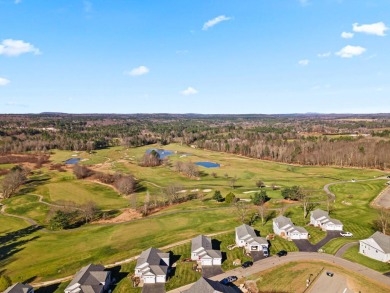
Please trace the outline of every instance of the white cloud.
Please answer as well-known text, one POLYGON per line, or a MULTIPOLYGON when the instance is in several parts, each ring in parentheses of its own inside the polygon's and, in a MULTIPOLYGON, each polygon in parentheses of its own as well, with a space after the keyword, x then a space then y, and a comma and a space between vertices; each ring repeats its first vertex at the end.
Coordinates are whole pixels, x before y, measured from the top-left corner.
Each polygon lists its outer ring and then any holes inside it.
POLYGON ((302 60, 301 60, 297 63, 302 66, 307 66, 309 64, 309 60, 308 59, 304 59, 302 60))
POLYGON ((354 34, 349 32, 342 32, 341 35, 342 38, 348 39, 353 38, 354 34))
POLYGON ((4 39, 0 45, 0 55, 11 56, 18 56, 25 53, 32 53, 36 55, 37 55, 41 53, 39 49, 34 47, 31 43, 27 43, 22 40, 4 39))
POLYGON ((204 24, 202 29, 205 30, 207 30, 212 27, 221 22, 230 20, 233 18, 229 17, 224 16, 226 15, 222 15, 208 21, 204 24))
POLYGON ((389 28, 382 22, 377 22, 379 23, 368 24, 364 24, 359 26, 358 23, 354 23, 353 26, 353 30, 354 32, 358 32, 375 35, 379 36, 383 36, 387 35, 385 33, 389 28))
POLYGON ((339 51, 335 53, 336 55, 341 57, 344 58, 351 58, 355 56, 358 56, 362 54, 366 51, 366 49, 360 46, 355 46, 347 45, 339 51))
POLYGON ((18 4, 22 2, 22 0, 15 0, 14 3, 14 4, 18 4))
POLYGON ((8 79, 0 77, 0 86, 5 86, 9 84, 10 82, 8 79))
POLYGON ((188 88, 182 91, 181 94, 186 96, 190 95, 194 95, 198 93, 198 91, 192 87, 188 87, 188 88))
POLYGON ((320 58, 325 58, 330 57, 331 53, 332 52, 326 52, 324 53, 320 53, 316 55, 320 58))
POLYGON ((303 6, 307 6, 309 4, 309 0, 299 0, 300 4, 303 6))
POLYGON ((132 76, 139 76, 144 75, 148 73, 149 73, 150 69, 145 66, 140 66, 136 68, 135 68, 128 72, 125 72, 125 74, 132 76))

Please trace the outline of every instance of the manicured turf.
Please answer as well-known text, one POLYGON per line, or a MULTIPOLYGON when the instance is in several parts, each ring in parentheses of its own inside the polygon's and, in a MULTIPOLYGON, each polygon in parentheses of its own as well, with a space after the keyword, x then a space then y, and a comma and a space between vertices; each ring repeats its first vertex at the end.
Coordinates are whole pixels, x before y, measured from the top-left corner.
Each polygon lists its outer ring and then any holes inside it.
MULTIPOLYGON (((0 215, 0 237, 5 236, 6 233, 18 231, 19 230, 28 227, 29 225, 28 223, 21 219, 5 216, 1 214, 0 215)), ((4 243, 0 243, 1 246, 4 243)))
POLYGON ((343 258, 347 259, 353 262, 356 262, 365 266, 383 273, 390 272, 390 264, 388 263, 384 263, 370 258, 363 255, 359 253, 359 244, 348 249, 343 256, 343 258))
MULTIPOLYGON (((306 280, 311 273, 315 277, 320 273, 322 269, 327 270, 331 270, 333 273, 341 275, 347 279, 349 285, 355 290, 357 289, 362 292, 370 292, 383 293, 388 292, 389 288, 384 286, 369 279, 368 279, 363 275, 350 271, 344 269, 326 262, 319 262, 293 262, 273 268, 263 272, 249 276, 247 279, 256 281, 258 288, 263 292, 303 292, 306 288, 306 280)), ((241 282, 244 280, 238 280, 241 282)))

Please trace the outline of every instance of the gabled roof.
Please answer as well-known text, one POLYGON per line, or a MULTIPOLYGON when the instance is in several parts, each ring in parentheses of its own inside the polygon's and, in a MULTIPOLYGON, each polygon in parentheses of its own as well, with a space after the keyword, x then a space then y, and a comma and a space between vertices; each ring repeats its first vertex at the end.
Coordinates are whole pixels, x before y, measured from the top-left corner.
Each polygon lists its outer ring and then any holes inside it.
POLYGON ((236 232, 236 236, 237 235, 239 239, 248 238, 245 236, 257 237, 257 236, 253 228, 248 225, 244 224, 240 226, 235 228, 236 232))
POLYGON ((308 233, 308 232, 305 228, 298 226, 294 226, 295 230, 296 230, 300 233, 308 233))
POLYGON ((149 248, 141 253, 141 254, 137 260, 137 264, 136 267, 140 266, 146 263, 150 265, 170 265, 165 263, 162 259, 165 258, 169 258, 169 253, 165 253, 158 249, 154 248, 149 248))
POLYGON ((188 293, 213 293, 217 292, 226 293, 236 293, 237 291, 230 287, 226 286, 222 284, 217 281, 213 281, 209 279, 201 277, 191 288, 183 292, 188 293))
POLYGON ((192 239, 191 251, 195 251, 199 249, 199 248, 203 248, 205 250, 212 250, 212 245, 211 240, 210 238, 203 235, 200 235, 192 239))
POLYGON ((338 225, 342 225, 342 222, 336 219, 330 218, 328 212, 324 211, 320 209, 317 209, 311 212, 311 216, 316 220, 322 222, 320 223, 326 224, 330 222, 332 224, 338 225))
POLYGON ((273 220, 277 225, 279 228, 280 229, 281 229, 288 226, 294 226, 291 220, 288 218, 284 216, 278 216, 278 217, 273 219, 273 220))
POLYGON ((33 292, 33 287, 29 285, 20 283, 17 283, 13 285, 6 289, 3 293, 28 293, 33 292))
POLYGON ((104 266, 91 264, 84 267, 78 272, 70 283, 65 290, 70 289, 74 290, 76 288, 80 287, 83 293, 100 293, 103 286, 102 284, 106 282, 107 276, 111 273, 108 271, 104 271, 104 266))
POLYGON ((377 230, 371 237, 386 254, 389 253, 390 253, 390 236, 388 236, 378 231, 377 230))

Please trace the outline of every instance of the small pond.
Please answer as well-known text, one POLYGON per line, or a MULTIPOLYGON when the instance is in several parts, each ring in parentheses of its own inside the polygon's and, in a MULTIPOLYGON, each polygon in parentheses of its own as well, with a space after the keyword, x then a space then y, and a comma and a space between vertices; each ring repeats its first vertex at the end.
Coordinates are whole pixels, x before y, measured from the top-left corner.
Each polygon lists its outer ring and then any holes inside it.
POLYGON ((82 159, 78 158, 72 158, 67 160, 66 159, 65 164, 76 164, 82 159))
POLYGON ((148 154, 154 150, 155 151, 159 154, 161 160, 162 159, 163 159, 168 156, 173 154, 173 151, 166 150, 162 149, 149 149, 145 152, 147 153, 148 153, 148 154))
POLYGON ((208 168, 219 168, 220 166, 221 165, 216 163, 210 162, 196 162, 195 164, 199 166, 205 167, 208 168))

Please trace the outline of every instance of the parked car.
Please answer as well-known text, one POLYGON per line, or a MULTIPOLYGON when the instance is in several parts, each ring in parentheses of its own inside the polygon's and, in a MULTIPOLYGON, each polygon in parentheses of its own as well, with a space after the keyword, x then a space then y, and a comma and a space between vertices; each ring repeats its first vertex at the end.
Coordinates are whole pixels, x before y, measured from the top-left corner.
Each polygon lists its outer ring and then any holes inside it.
POLYGON ((225 285, 231 283, 231 282, 235 282, 238 278, 235 276, 230 276, 226 278, 225 278, 219 282, 225 285))
POLYGON ((351 237, 354 235, 350 232, 340 232, 340 235, 344 237, 351 237))
POLYGON ((264 257, 268 257, 269 255, 268 248, 264 247, 263 248, 263 253, 264 257))
POLYGON ((356 180, 354 179, 352 179, 351 182, 356 182, 356 180))
POLYGON ((253 262, 251 261, 247 261, 242 264, 242 268, 247 268, 252 266, 253 264, 253 262))
POLYGON ((276 254, 280 257, 285 256, 287 255, 287 251, 283 250, 280 251, 276 254))
POLYGON ((333 277, 334 273, 332 272, 326 272, 327 276, 333 277))
POLYGON ((389 179, 390 179, 390 175, 386 177, 388 178, 389 179))

